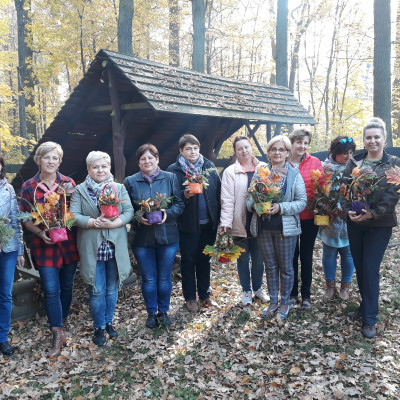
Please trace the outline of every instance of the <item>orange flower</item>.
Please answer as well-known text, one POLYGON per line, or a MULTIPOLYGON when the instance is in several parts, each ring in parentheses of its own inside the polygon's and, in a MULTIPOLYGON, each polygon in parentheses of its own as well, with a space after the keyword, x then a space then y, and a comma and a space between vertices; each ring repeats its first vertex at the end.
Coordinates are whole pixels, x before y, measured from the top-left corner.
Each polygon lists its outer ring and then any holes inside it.
POLYGON ((261 179, 261 181, 267 182, 270 179, 268 178, 270 175, 270 170, 267 168, 263 167, 259 167, 258 170, 257 176, 261 179))
POLYGON ((361 172, 360 168, 356 167, 352 170, 351 175, 353 177, 357 177, 361 175, 362 171, 361 172))
POLYGON ((317 181, 315 180, 317 180, 321 177, 322 173, 320 170, 311 170, 310 172, 310 176, 311 180, 317 181))
POLYGON ((57 205, 58 202, 60 198, 60 195, 54 192, 46 196, 46 201, 51 205, 49 206, 53 206, 57 205))
POLYGON ((281 181, 281 177, 278 175, 275 174, 271 175, 271 181, 273 184, 277 184, 281 181))
POLYGON ((326 184, 322 186, 321 189, 324 194, 328 194, 330 191, 330 186, 332 185, 328 184, 326 184))

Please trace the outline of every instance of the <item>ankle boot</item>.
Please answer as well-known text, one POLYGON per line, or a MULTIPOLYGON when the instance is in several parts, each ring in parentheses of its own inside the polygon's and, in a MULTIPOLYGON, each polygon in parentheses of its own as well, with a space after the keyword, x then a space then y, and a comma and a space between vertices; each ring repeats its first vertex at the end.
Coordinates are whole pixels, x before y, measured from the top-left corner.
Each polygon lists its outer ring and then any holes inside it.
POLYGON ((326 281, 326 291, 324 295, 324 299, 326 300, 330 300, 334 299, 336 290, 336 281, 334 280, 330 281, 326 281))
POLYGON ((58 356, 61 352, 61 348, 65 345, 66 341, 66 338, 62 327, 53 327, 52 330, 52 341, 51 348, 47 354, 47 358, 53 359, 58 356))
POLYGON ((72 335, 69 329, 68 330, 68 325, 67 318, 63 318, 62 323, 63 321, 63 327, 64 335, 67 339, 68 338, 72 337, 72 335))
POLYGON ((350 298, 350 294, 351 282, 341 282, 340 292, 339 294, 340 298, 344 300, 348 300, 350 298))

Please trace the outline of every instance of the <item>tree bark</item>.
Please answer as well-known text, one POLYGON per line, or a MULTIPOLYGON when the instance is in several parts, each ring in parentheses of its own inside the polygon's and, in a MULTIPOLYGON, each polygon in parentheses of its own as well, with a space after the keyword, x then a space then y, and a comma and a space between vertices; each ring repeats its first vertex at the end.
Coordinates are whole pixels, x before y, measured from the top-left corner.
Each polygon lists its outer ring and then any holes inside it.
MULTIPOLYGON (((18 106, 20 129, 20 136, 26 140, 29 134, 36 136, 36 125, 33 118, 27 115, 27 109, 35 107, 34 92, 34 81, 32 67, 32 50, 29 45, 31 33, 30 28, 31 21, 30 16, 31 4, 31 0, 14 0, 17 17, 18 43, 18 106)), ((21 149, 24 156, 28 156, 28 150, 26 145, 22 145, 21 149)))
POLYGON ((288 0, 278 0, 277 16, 276 33, 276 84, 287 87, 288 85, 288 72, 287 49, 287 45, 288 7, 288 0))
POLYGON ((387 135, 387 144, 389 147, 393 146, 391 124, 391 46, 391 31, 390 8, 390 0, 374 0, 374 64, 373 75, 374 85, 373 102, 374 116, 379 117, 386 123, 387 135))
POLYGON ((118 31, 117 35, 118 39, 118 52, 131 56, 133 56, 132 33, 132 25, 134 13, 134 0, 120 0, 119 4, 118 27, 118 31))
POLYGON ((180 63, 180 42, 179 31, 180 33, 179 7, 178 0, 168 0, 169 10, 169 65, 179 67, 180 63))
POLYGON ((205 24, 205 0, 192 0, 192 10, 193 32, 193 40, 192 69, 199 72, 204 72, 205 68, 205 31, 206 33, 205 24))

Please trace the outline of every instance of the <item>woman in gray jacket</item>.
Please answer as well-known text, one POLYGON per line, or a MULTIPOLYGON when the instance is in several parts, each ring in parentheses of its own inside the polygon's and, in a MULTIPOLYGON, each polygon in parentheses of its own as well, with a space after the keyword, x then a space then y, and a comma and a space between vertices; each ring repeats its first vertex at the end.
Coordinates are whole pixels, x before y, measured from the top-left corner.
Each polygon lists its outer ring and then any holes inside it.
POLYGON ((78 229, 77 244, 80 257, 81 273, 85 281, 90 285, 89 300, 90 309, 94 323, 94 331, 93 342, 99 346, 104 345, 106 341, 105 330, 111 339, 116 339, 119 335, 112 325, 113 316, 118 296, 118 289, 123 280, 128 277, 131 267, 128 248, 126 224, 132 220, 134 212, 127 192, 124 185, 114 182, 113 177, 110 172, 111 164, 110 156, 106 153, 98 151, 92 151, 88 155, 86 160, 88 175, 83 183, 77 186, 72 198, 70 210, 75 216, 78 229), (119 202, 118 207, 119 215, 112 218, 107 218, 100 212, 99 199, 104 189, 116 190, 116 197, 119 202))
MULTIPOLYGON (((254 174, 254 181, 260 167, 278 168, 282 177, 278 184, 282 191, 283 198, 281 202, 272 204, 268 214, 263 214, 260 218, 254 213, 251 225, 251 233, 256 237, 265 263, 270 302, 268 308, 262 313, 262 317, 272 317, 278 308, 279 285, 281 289, 281 302, 278 314, 278 319, 285 320, 288 316, 290 308, 290 294, 293 284, 294 275, 292 262, 296 244, 297 237, 301 232, 299 213, 305 208, 307 200, 305 185, 299 170, 287 161, 291 154, 291 142, 286 136, 276 136, 270 140, 267 146, 267 152, 269 161, 268 165, 264 164, 259 164, 254 174)), ((246 205, 254 211, 253 203, 250 199, 246 205)))

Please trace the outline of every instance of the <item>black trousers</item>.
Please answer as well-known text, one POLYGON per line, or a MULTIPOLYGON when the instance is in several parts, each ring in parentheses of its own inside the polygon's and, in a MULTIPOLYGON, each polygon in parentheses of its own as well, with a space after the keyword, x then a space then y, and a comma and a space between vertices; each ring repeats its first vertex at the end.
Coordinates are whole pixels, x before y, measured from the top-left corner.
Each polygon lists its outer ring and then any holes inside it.
POLYGON ((312 266, 314 246, 319 227, 315 225, 313 219, 309 219, 307 220, 301 220, 301 226, 302 232, 298 238, 293 260, 294 278, 294 282, 290 297, 297 297, 298 293, 298 267, 299 269, 298 259, 300 254, 301 272, 301 295, 302 299, 310 299, 311 293, 310 291, 312 282, 312 266))
POLYGON ((380 265, 392 233, 392 227, 372 227, 348 221, 347 226, 350 248, 355 266, 358 285, 361 298, 361 302, 359 310, 363 317, 363 323, 366 325, 375 325, 377 321, 379 293, 380 265))
POLYGON ((180 237, 181 269, 183 295, 186 301, 191 300, 196 300, 196 293, 198 293, 198 297, 203 300, 210 297, 210 257, 202 253, 206 245, 213 245, 216 238, 216 230, 213 230, 211 223, 201 227, 201 232, 195 233, 179 231, 180 237))

